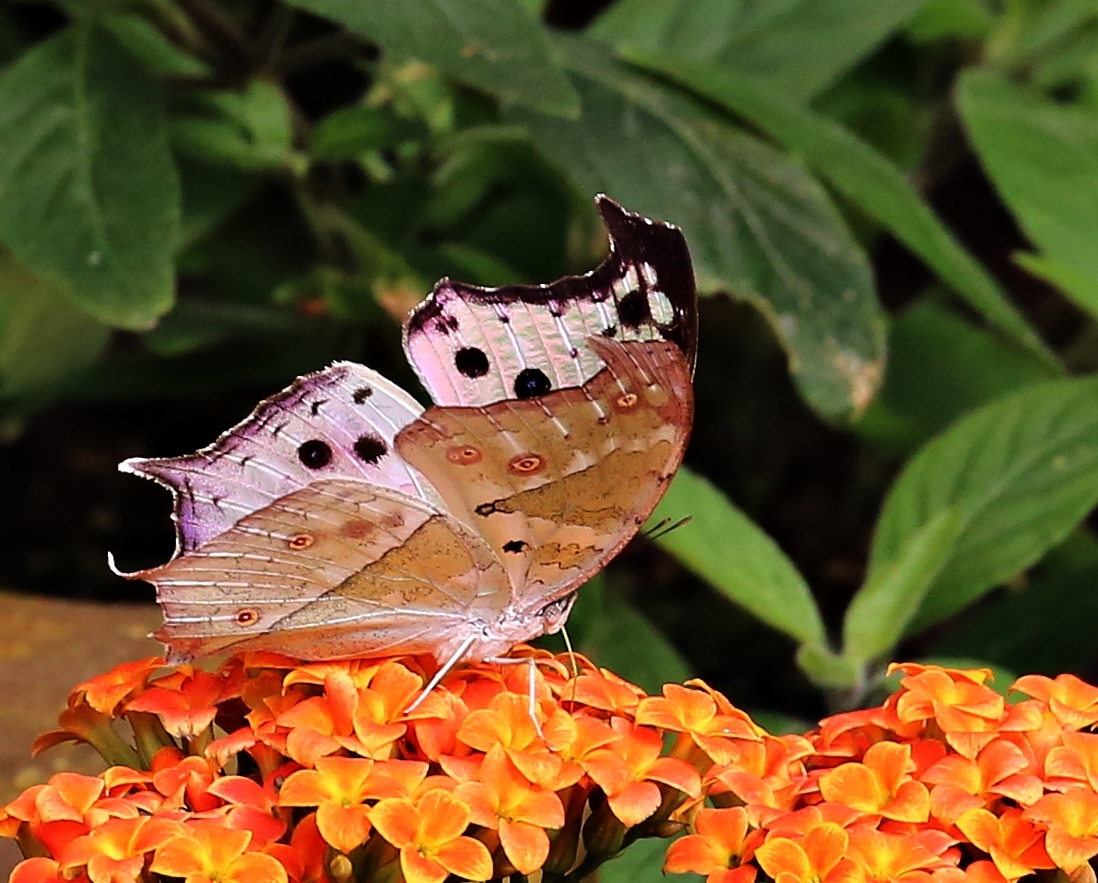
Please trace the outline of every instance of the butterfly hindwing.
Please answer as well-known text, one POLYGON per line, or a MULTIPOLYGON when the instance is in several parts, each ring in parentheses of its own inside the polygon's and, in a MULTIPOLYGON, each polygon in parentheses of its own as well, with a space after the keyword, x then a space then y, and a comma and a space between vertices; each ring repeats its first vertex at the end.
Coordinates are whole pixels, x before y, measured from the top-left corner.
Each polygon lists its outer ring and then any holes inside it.
POLYGON ((248 649, 275 649, 305 658, 336 658, 387 652, 433 652, 448 644, 455 630, 472 620, 496 617, 510 596, 502 566, 481 539, 454 519, 413 498, 358 481, 334 479, 316 482, 248 515, 223 534, 163 566, 136 574, 156 585, 166 624, 156 636, 172 646, 177 658, 248 649))

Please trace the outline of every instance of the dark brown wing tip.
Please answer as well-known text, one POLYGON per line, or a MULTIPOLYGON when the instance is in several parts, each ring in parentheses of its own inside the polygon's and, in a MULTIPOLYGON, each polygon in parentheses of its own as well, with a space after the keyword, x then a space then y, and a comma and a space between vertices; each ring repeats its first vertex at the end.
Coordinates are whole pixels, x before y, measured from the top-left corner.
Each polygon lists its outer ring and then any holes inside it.
POLYGON ((696 359, 698 327, 697 296, 695 278, 688 246, 680 228, 672 223, 650 219, 643 215, 626 209, 606 194, 600 193, 595 198, 595 204, 609 233, 614 250, 622 260, 647 263, 654 267, 663 289, 675 310, 676 318, 672 328, 664 335, 677 344, 686 356, 692 372, 696 359))

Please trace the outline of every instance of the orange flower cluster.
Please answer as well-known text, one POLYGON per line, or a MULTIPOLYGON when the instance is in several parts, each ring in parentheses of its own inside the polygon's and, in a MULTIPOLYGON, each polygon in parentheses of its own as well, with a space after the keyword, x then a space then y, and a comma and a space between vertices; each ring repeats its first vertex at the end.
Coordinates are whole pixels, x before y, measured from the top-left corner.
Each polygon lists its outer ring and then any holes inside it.
POLYGON ((0 809, 0 834, 17 838, 27 858, 12 872, 11 883, 121 883, 180 878, 190 883, 442 882, 450 876, 475 882, 540 873, 543 880, 579 880, 641 836, 678 837, 669 847, 664 870, 705 874, 709 883, 953 883, 1012 883, 1035 872, 1062 873, 1077 883, 1096 883, 1089 860, 1098 855, 1098 733, 1098 690, 1071 676, 1021 678, 1014 686, 1018 701, 1011 705, 985 683, 990 673, 905 664, 900 689, 880 707, 836 715, 808 735, 771 736, 701 681, 667 686, 655 697, 586 661, 518 647, 524 665, 466 665, 424 696, 431 663, 416 657, 307 664, 268 653, 233 657, 212 674, 184 664, 159 674, 161 658, 126 664, 73 690, 58 730, 38 738, 36 751, 72 738, 93 744, 112 766, 96 778, 63 772, 0 809), (119 720, 129 724, 127 739, 114 729, 119 720))
POLYGON ((665 870, 706 874, 710 883, 751 883, 761 874, 777 883, 1010 883, 1037 872, 1058 869, 1077 883, 1095 883, 1089 860, 1098 854, 1098 735, 1088 732, 1098 721, 1098 689, 1070 675, 1021 677, 1010 690, 1017 700, 1012 705, 986 684, 991 672, 904 664, 891 668, 903 674, 900 687, 881 707, 834 715, 808 736, 763 737, 759 742, 737 741, 734 751, 703 772, 703 798, 685 803, 671 817, 688 822, 691 832, 670 845, 665 870))
POLYGON ((37 739, 36 752, 68 739, 91 743, 112 766, 97 777, 62 772, 0 809, 0 834, 17 838, 26 858, 13 873, 11 883, 122 883, 180 877, 190 883, 285 883, 295 881, 440 883, 451 875, 473 882, 534 873, 581 878, 636 838, 682 831, 671 815, 683 804, 702 799, 701 775, 693 755, 730 756, 739 741, 760 742, 764 732, 700 681, 656 698, 586 661, 518 647, 518 665, 478 664, 456 669, 424 696, 431 660, 412 657, 307 664, 266 652, 231 658, 213 673, 186 664, 165 670, 161 657, 125 664, 72 690, 60 729, 37 739))

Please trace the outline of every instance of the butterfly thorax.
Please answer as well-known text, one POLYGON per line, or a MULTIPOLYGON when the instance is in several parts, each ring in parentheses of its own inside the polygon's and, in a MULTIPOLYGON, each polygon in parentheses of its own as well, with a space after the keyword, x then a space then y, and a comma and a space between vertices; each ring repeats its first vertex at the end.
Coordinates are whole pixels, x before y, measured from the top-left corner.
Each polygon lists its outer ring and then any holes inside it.
POLYGON ((533 611, 510 606, 493 621, 478 618, 470 620, 465 626, 454 628, 433 653, 440 665, 485 660, 505 655, 514 646, 534 639, 546 634, 556 634, 567 620, 577 594, 573 592, 533 611))

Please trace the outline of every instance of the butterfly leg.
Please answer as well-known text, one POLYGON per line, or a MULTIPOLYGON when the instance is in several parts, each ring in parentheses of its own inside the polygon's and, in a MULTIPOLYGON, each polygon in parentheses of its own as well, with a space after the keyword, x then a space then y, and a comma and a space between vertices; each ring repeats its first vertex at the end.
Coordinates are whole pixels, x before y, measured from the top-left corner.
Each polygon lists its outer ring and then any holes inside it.
POLYGON ((502 657, 489 657, 485 661, 502 666, 507 665, 527 664, 528 670, 528 713, 539 738, 545 741, 546 737, 536 714, 537 709, 536 692, 536 673, 537 661, 533 656, 520 658, 502 657))
POLYGON ((469 649, 478 637, 477 633, 468 637, 442 666, 430 680, 418 697, 403 712, 407 714, 415 710, 454 667, 462 660, 469 649))

